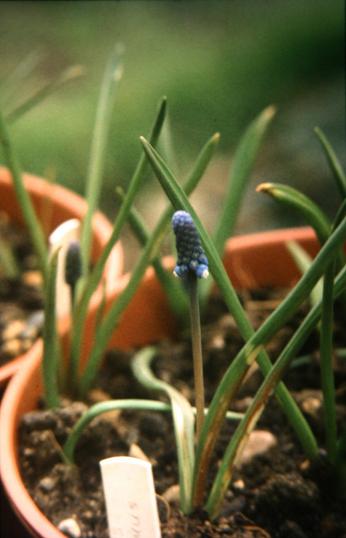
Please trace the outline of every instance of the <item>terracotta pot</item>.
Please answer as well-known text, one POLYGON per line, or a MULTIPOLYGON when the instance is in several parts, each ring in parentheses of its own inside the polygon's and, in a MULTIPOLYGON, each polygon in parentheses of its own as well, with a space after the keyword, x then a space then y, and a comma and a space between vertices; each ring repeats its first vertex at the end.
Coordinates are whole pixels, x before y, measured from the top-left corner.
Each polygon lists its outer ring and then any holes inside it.
MULTIPOLYGON (((28 174, 24 174, 24 182, 32 200, 36 211, 47 235, 62 222, 72 218, 83 219, 87 209, 87 204, 83 198, 69 190, 57 184, 51 184, 41 178, 28 174)), ((0 166, 0 208, 6 211, 12 221, 23 226, 23 221, 21 213, 12 184, 10 172, 6 169, 0 166)), ((95 261, 101 253, 111 233, 112 227, 107 218, 99 212, 94 216, 93 225, 92 257, 95 261)), ((39 355, 42 347, 37 341, 30 351, 10 361, 0 368, 0 392, 10 378, 23 364, 29 356, 39 355)), ((123 251, 119 242, 113 249, 107 267, 108 289, 110 292, 123 271, 123 251)))
MULTIPOLYGON (((8 386, 1 406, 0 423, 0 471, 4 486, 11 503, 19 517, 34 536, 41 538, 63 538, 62 534, 48 520, 40 511, 29 495, 20 476, 17 457, 17 425, 22 414, 35 409, 39 397, 42 393, 42 389, 39 366, 42 359, 36 354, 11 381, 8 386)), ((317 247, 312 230, 305 228, 282 230, 239 237, 232 239, 228 242, 225 260, 225 266, 237 288, 246 288, 257 286, 277 285, 288 286, 298 279, 299 275, 284 244, 289 239, 296 239, 312 254, 316 253, 317 247)), ((127 309, 111 343, 125 348, 149 343, 165 336, 173 336, 175 328, 175 323, 166 303, 163 293, 151 268, 147 273, 142 285, 127 309)), ((114 294, 113 300, 129 278, 124 277, 114 294)), ((86 350, 91 345, 87 341, 86 350)))

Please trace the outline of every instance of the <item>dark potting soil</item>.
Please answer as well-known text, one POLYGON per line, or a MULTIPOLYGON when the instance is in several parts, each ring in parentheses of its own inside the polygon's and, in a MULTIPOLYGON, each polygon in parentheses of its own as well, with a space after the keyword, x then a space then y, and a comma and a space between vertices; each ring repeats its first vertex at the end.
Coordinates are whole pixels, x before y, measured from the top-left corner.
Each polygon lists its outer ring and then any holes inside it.
POLYGON ((37 261, 27 236, 22 230, 11 223, 4 212, 0 212, 0 240, 10 248, 16 261, 19 271, 18 277, 9 278, 4 272, 0 256, 0 366, 28 350, 39 335, 43 317, 42 310, 43 306, 41 289, 42 285, 41 273, 37 269, 37 261))
MULTIPOLYGON (((178 507, 177 464, 172 422, 169 415, 143 412, 111 412, 96 419, 84 432, 76 450, 76 466, 72 467, 61 462, 60 451, 70 429, 89 404, 111 398, 149 398, 160 399, 160 395, 147 392, 134 380, 129 366, 130 354, 112 350, 107 356, 96 388, 90 392, 88 403, 64 401, 60 409, 53 411, 41 410, 27 414, 22 420, 20 428, 20 464, 25 483, 36 503, 54 524, 64 530, 66 536, 88 538, 109 538, 98 461, 107 457, 125 455, 148 458, 153 468, 163 538, 287 538, 346 538, 346 515, 343 503, 335 497, 335 486, 322 452, 320 462, 312 465, 306 460, 276 400, 271 399, 239 462, 218 520, 211 523, 202 511, 187 517, 181 514, 178 507)), ((203 331, 203 345, 205 365, 206 397, 209 401, 223 372, 242 344, 233 320, 219 301, 215 300, 208 311, 208 319, 203 331)), ((286 372, 285 380, 308 419, 322 446, 323 428, 317 347, 319 338, 315 332, 301 351, 302 356, 311 356, 286 372)), ((162 342, 153 367, 159 377, 171 383, 193 402, 191 352, 188 334, 178 342, 162 342)), ((282 293, 271 292, 270 296, 259 293, 242 295, 242 299, 255 328, 259 325, 282 297, 282 293)), ((232 407, 235 411, 244 412, 262 378, 256 369, 246 379, 232 407)), ((338 415, 339 422, 345 420, 346 359, 335 357, 338 415)), ((268 348, 273 360, 305 315, 302 310, 291 325, 282 330, 268 348)), ((236 426, 236 422, 228 421, 222 431, 210 469, 213 476, 226 444, 236 426)), ((345 347, 345 336, 337 328, 338 347, 345 347)))

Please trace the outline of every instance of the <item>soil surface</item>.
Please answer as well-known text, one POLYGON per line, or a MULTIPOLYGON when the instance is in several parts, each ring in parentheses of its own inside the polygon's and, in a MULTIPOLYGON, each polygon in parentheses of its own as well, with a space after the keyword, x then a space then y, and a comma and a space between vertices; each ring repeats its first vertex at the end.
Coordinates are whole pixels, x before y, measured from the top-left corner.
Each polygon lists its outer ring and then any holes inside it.
MULTIPOLYGON (((158 394, 149 393, 134 380, 129 366, 130 354, 112 350, 107 356, 96 388, 90 392, 88 402, 72 402, 64 400, 60 409, 53 411, 42 410, 29 413, 23 418, 20 428, 21 447, 20 454, 21 470, 30 493, 44 513, 69 537, 108 538, 107 524, 98 461, 104 458, 119 455, 131 455, 149 459, 153 466, 162 533, 163 538, 215 538, 220 537, 245 538, 346 538, 346 516, 343 502, 335 498, 336 486, 322 449, 320 460, 312 465, 307 461, 275 399, 271 398, 265 412, 252 435, 235 472, 218 520, 210 522, 204 512, 200 511, 188 517, 182 515, 178 508, 177 464, 172 422, 168 414, 141 412, 111 412, 98 418, 84 431, 76 450, 76 467, 61 462, 61 446, 72 426, 89 404, 111 398, 161 398, 158 394)), ((217 297, 208 310, 208 316, 203 332, 203 344, 207 402, 209 401, 222 374, 242 344, 233 320, 217 297)), ((301 351, 301 358, 286 373, 285 380, 296 400, 306 415, 322 447, 324 442, 318 355, 318 335, 315 331, 301 351)), ((190 342, 187 334, 178 342, 161 342, 153 368, 160 378, 171 383, 194 402, 190 342)), ((243 295, 242 300, 255 327, 259 325, 282 298, 282 291, 269 293, 258 292, 243 295)), ((345 398, 346 386, 346 361, 341 352, 335 357, 338 421, 344 421, 346 414, 345 398)), ((246 379, 231 407, 235 411, 244 412, 261 380, 261 374, 256 369, 246 379)), ((307 312, 303 308, 292 324, 280 331, 277 338, 267 348, 273 360, 307 312)), ((236 422, 228 421, 222 431, 211 468, 211 480, 227 442, 236 426, 236 422)), ((345 337, 337 328, 338 348, 345 347, 345 337)))
POLYGON ((6 213, 0 212, 0 247, 1 251, 0 262, 0 366, 28 350, 39 335, 43 319, 42 282, 41 275, 37 268, 37 261, 27 236, 22 230, 10 223, 6 213), (3 261, 3 255, 9 250, 13 257, 16 268, 14 272, 6 270, 3 261))

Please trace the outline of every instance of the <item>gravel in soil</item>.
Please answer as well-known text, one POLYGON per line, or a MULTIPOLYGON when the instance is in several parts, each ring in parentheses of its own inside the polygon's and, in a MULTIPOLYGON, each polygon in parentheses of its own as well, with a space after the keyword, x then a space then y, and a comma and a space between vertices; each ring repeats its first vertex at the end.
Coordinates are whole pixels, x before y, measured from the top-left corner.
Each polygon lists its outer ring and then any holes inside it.
MULTIPOLYGON (((92 390, 86 403, 64 400, 61 408, 54 411, 41 410, 32 412, 23 417, 20 427, 20 464, 25 483, 38 506, 67 536, 77 538, 108 538, 105 510, 98 461, 106 457, 129 454, 149 459, 153 467, 163 538, 216 538, 221 537, 244 538, 346 538, 346 517, 343 503, 334 496, 335 484, 322 452, 320 461, 313 465, 306 460, 276 401, 272 398, 253 435, 234 476, 218 520, 211 523, 202 511, 185 518, 178 508, 177 465, 172 423, 169 415, 140 412, 111 412, 96 419, 85 431, 76 449, 76 466, 70 467, 61 462, 60 448, 72 426, 88 405, 105 399, 134 397, 157 398, 158 394, 150 394, 133 379, 129 365, 130 354, 114 351, 108 353, 96 387, 92 390)), ((203 336, 207 402, 211 398, 220 377, 242 344, 233 321, 216 297, 210 308, 203 336)), ((301 353, 313 355, 307 363, 288 371, 285 379, 323 446, 322 414, 316 334, 311 336, 301 353)), ((193 402, 190 342, 186 334, 180 342, 162 342, 154 366, 156 374, 176 387, 193 402)), ((272 292, 269 298, 259 293, 242 295, 242 299, 255 326, 259 325, 281 298, 283 293, 272 292)), ((262 377, 255 369, 246 380, 232 406, 234 410, 245 411, 262 377)), ((346 369, 344 358, 335 360, 339 421, 345 418, 346 369)), ((304 315, 304 308, 292 324, 281 331, 268 348, 274 359, 304 315)), ((229 421, 222 430, 211 467, 212 475, 236 424, 229 421)))
POLYGON ((41 275, 37 268, 37 261, 27 237, 23 230, 13 225, 4 212, 0 212, 0 238, 2 249, 10 249, 14 257, 18 271, 18 276, 9 276, 0 260, 0 366, 27 351, 40 334, 43 319, 42 282, 41 275))

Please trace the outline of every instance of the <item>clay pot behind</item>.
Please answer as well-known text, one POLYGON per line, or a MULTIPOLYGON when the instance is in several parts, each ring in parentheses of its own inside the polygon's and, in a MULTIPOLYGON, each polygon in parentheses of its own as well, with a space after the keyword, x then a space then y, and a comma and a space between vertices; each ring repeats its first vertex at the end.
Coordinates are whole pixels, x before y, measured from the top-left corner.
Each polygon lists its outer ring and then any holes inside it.
MULTIPOLYGON (((87 204, 83 198, 69 190, 59 185, 50 183, 30 174, 24 174, 24 180, 26 188, 33 202, 35 210, 42 224, 46 237, 57 226, 64 221, 72 218, 83 219, 87 209, 87 204)), ((13 187, 10 172, 6 169, 0 166, 0 209, 5 211, 13 222, 23 226, 23 220, 13 187)), ((111 233, 112 228, 111 224, 105 216, 98 212, 94 215, 93 226, 92 249, 92 259, 96 260, 102 251, 111 233)), ((123 270, 123 252, 120 242, 114 248, 110 256, 106 271, 108 292, 112 291, 123 270)), ((10 378, 23 364, 28 357, 40 354, 41 346, 37 341, 30 351, 10 361, 0 368, 0 393, 10 378)))
MULTIPOLYGON (((65 538, 48 520, 40 511, 29 495, 21 479, 17 458, 17 426, 22 414, 35 408, 39 397, 42 393, 40 370, 41 357, 37 355, 24 365, 23 369, 13 378, 9 384, 2 403, 0 418, 0 471, 4 486, 11 503, 20 519, 35 537, 44 538, 65 538)), ((317 246, 312 230, 305 228, 300 229, 282 230, 238 237, 228 242, 224 262, 234 284, 239 288, 249 288, 254 286, 289 286, 300 277, 285 246, 285 242, 290 239, 298 240, 312 255, 317 252, 317 246)), ((125 349, 150 343, 163 337, 174 336, 175 326, 174 319, 170 313, 163 293, 151 268, 147 273, 143 283, 130 304, 112 338, 111 345, 117 345, 125 349)), ((113 301, 126 283, 129 277, 124 277, 109 301, 113 301)), ((86 353, 92 341, 92 333, 90 332, 85 347, 86 353)), ((93 325, 93 320, 89 318, 90 329, 93 325)), ((91 312, 90 317, 95 316, 95 312, 91 312)))

